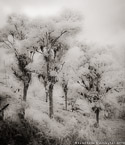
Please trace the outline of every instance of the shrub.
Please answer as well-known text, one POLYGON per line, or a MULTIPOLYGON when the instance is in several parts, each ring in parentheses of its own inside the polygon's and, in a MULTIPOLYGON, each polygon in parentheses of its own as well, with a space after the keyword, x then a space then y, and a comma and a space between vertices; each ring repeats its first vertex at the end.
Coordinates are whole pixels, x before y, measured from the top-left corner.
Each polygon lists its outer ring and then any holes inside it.
POLYGON ((3 145, 9 145, 7 144, 14 145, 28 145, 31 141, 32 143, 32 140, 36 138, 36 134, 38 131, 38 130, 33 124, 29 124, 28 121, 24 120, 24 121, 20 123, 9 121, 10 120, 6 120, 0 123, 0 144, 3 145))

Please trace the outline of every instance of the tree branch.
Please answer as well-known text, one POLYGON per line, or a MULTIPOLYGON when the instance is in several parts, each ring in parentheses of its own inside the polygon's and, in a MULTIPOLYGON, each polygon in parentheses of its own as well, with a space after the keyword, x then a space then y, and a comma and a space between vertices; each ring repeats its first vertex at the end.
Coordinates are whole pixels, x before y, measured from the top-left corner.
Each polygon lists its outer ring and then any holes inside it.
POLYGON ((66 30, 62 32, 61 33, 61 34, 52 41, 52 47, 58 39, 64 34, 67 32, 66 30))
POLYGON ((0 84, 5 84, 2 82, 0 82, 0 84))
POLYGON ((61 69, 57 72, 60 73, 63 68, 63 67, 65 63, 64 61, 62 64, 62 65, 61 69))
POLYGON ((54 30, 50 31, 48 34, 49 36, 48 37, 50 41, 50 36, 52 32, 53 34, 54 30))
POLYGON ((3 41, 6 46, 10 48, 12 47, 4 41, 3 41))
POLYGON ((6 109, 9 105, 10 104, 8 104, 4 106, 0 111, 1 112, 6 109))
POLYGON ((40 43, 40 40, 43 42, 44 45, 44 38, 38 37, 41 39, 36 42, 38 43, 39 41, 40 43))
POLYGON ((18 34, 19 36, 20 34, 18 28, 16 24, 14 24, 16 30, 18 34))
POLYGON ((79 86, 86 87, 84 86, 79 82, 81 81, 77 81, 78 85, 79 84, 81 85, 79 86))
POLYGON ((22 80, 22 77, 17 73, 13 67, 11 68, 14 73, 15 76, 21 80, 22 80))
POLYGON ((35 51, 41 54, 43 54, 43 53, 37 50, 35 51))
POLYGON ((14 44, 7 39, 8 42, 12 45, 14 44))
POLYGON ((79 81, 76 82, 79 83, 82 87, 84 87, 86 90, 89 90, 88 86, 85 84, 84 80, 81 77, 79 77, 82 80, 82 84, 79 81), (82 85, 83 84, 83 85, 82 85))

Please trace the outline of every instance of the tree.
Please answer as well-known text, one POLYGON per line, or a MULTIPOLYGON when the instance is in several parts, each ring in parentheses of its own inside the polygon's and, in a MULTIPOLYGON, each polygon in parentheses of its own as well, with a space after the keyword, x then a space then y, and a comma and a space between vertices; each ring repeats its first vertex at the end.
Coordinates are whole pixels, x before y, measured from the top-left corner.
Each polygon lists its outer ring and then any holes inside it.
MULTIPOLYGON (((75 67, 77 63, 78 62, 74 59, 73 61, 72 58, 69 58, 69 54, 70 56, 72 52, 72 50, 69 50, 67 53, 67 54, 64 59, 65 61, 63 64, 62 68, 59 73, 58 76, 59 81, 62 87, 64 93, 65 105, 65 110, 67 110, 68 104, 68 92, 72 83, 74 83, 73 79, 74 79, 76 74, 74 72, 75 67)), ((76 47, 76 51, 78 51, 77 49, 76 47)))
POLYGON ((81 24, 81 19, 78 14, 73 15, 70 13, 69 13, 62 15, 63 16, 57 18, 53 18, 49 20, 41 19, 43 20, 34 20, 31 25, 32 29, 29 41, 33 41, 34 43, 35 44, 31 47, 35 49, 33 50, 41 55, 40 59, 42 60, 38 66, 41 66, 39 67, 33 66, 31 67, 32 71, 36 72, 39 76, 39 79, 41 76, 44 81, 44 84, 46 92, 46 98, 49 98, 49 115, 51 119, 53 116, 53 89, 56 82, 58 81, 57 76, 62 67, 63 63, 63 55, 64 57, 66 53, 70 46, 71 41, 74 36, 79 32, 81 24))
POLYGON ((0 34, 0 39, 3 44, 4 48, 6 48, 8 49, 8 53, 11 53, 15 55, 15 61, 12 68, 14 74, 19 81, 23 83, 23 101, 26 101, 27 92, 31 79, 31 74, 26 67, 28 64, 32 62, 32 59, 29 57, 28 52, 29 51, 24 50, 22 46, 23 46, 24 42, 27 38, 28 36, 27 34, 29 29, 28 28, 28 20, 25 16, 15 15, 15 14, 10 16, 9 15, 7 23, 5 27, 1 29, 0 34))
POLYGON ((13 72, 16 77, 21 81, 23 82, 23 88, 24 86, 23 91, 23 101, 26 101, 27 93, 31 79, 31 71, 30 73, 26 67, 31 61, 30 57, 29 59, 24 53, 23 55, 19 54, 17 55, 16 56, 18 63, 18 68, 14 68, 12 67, 13 72))
POLYGON ((111 79, 111 74, 113 78, 116 76, 113 76, 114 70, 116 73, 117 67, 116 63, 117 64, 111 54, 109 49, 103 48, 96 49, 94 48, 92 49, 91 47, 83 45, 80 45, 82 52, 83 50, 83 55, 81 61, 81 63, 78 68, 79 74, 79 81, 76 81, 84 88, 83 92, 80 92, 80 94, 86 98, 89 102, 93 104, 92 110, 96 113, 96 117, 97 125, 99 124, 99 115, 101 108, 102 110, 102 105, 105 97, 109 91, 114 89, 114 85, 110 83, 109 85, 109 81, 113 82, 111 79))
POLYGON ((65 73, 63 73, 62 83, 62 87, 65 95, 64 94, 65 100, 65 110, 67 110, 67 100, 68 86, 68 80, 65 79, 65 73))
POLYGON ((64 64, 63 67, 58 76, 60 82, 64 93, 65 103, 65 110, 67 110, 67 102, 68 104, 67 100, 68 101, 67 99, 68 95, 67 97, 68 93, 68 85, 69 81, 70 77, 69 79, 70 76, 68 67, 64 64))

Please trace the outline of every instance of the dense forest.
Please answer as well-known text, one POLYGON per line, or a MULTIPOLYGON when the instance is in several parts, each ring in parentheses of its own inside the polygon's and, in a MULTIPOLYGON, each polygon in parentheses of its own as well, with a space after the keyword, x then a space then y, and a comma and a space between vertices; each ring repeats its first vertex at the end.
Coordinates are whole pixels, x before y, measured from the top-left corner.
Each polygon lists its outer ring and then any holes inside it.
POLYGON ((47 18, 30 18, 24 15, 11 14, 7 19, 6 25, 0 29, 0 145, 62 145, 85 144, 88 142, 110 142, 125 142, 125 68, 118 61, 112 53, 113 46, 102 46, 96 43, 87 43, 84 39, 83 41, 79 40, 79 36, 84 24, 84 18, 80 13, 68 10, 67 10, 58 16, 47 18))

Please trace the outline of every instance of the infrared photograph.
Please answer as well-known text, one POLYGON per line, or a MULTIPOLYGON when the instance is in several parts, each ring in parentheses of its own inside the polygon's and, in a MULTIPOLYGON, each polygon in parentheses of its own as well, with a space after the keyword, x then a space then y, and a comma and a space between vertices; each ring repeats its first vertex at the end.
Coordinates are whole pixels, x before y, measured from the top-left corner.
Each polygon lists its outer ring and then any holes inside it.
POLYGON ((125 145, 125 0, 20 0, 0 0, 0 87, 0 145, 95 145, 125 145))

